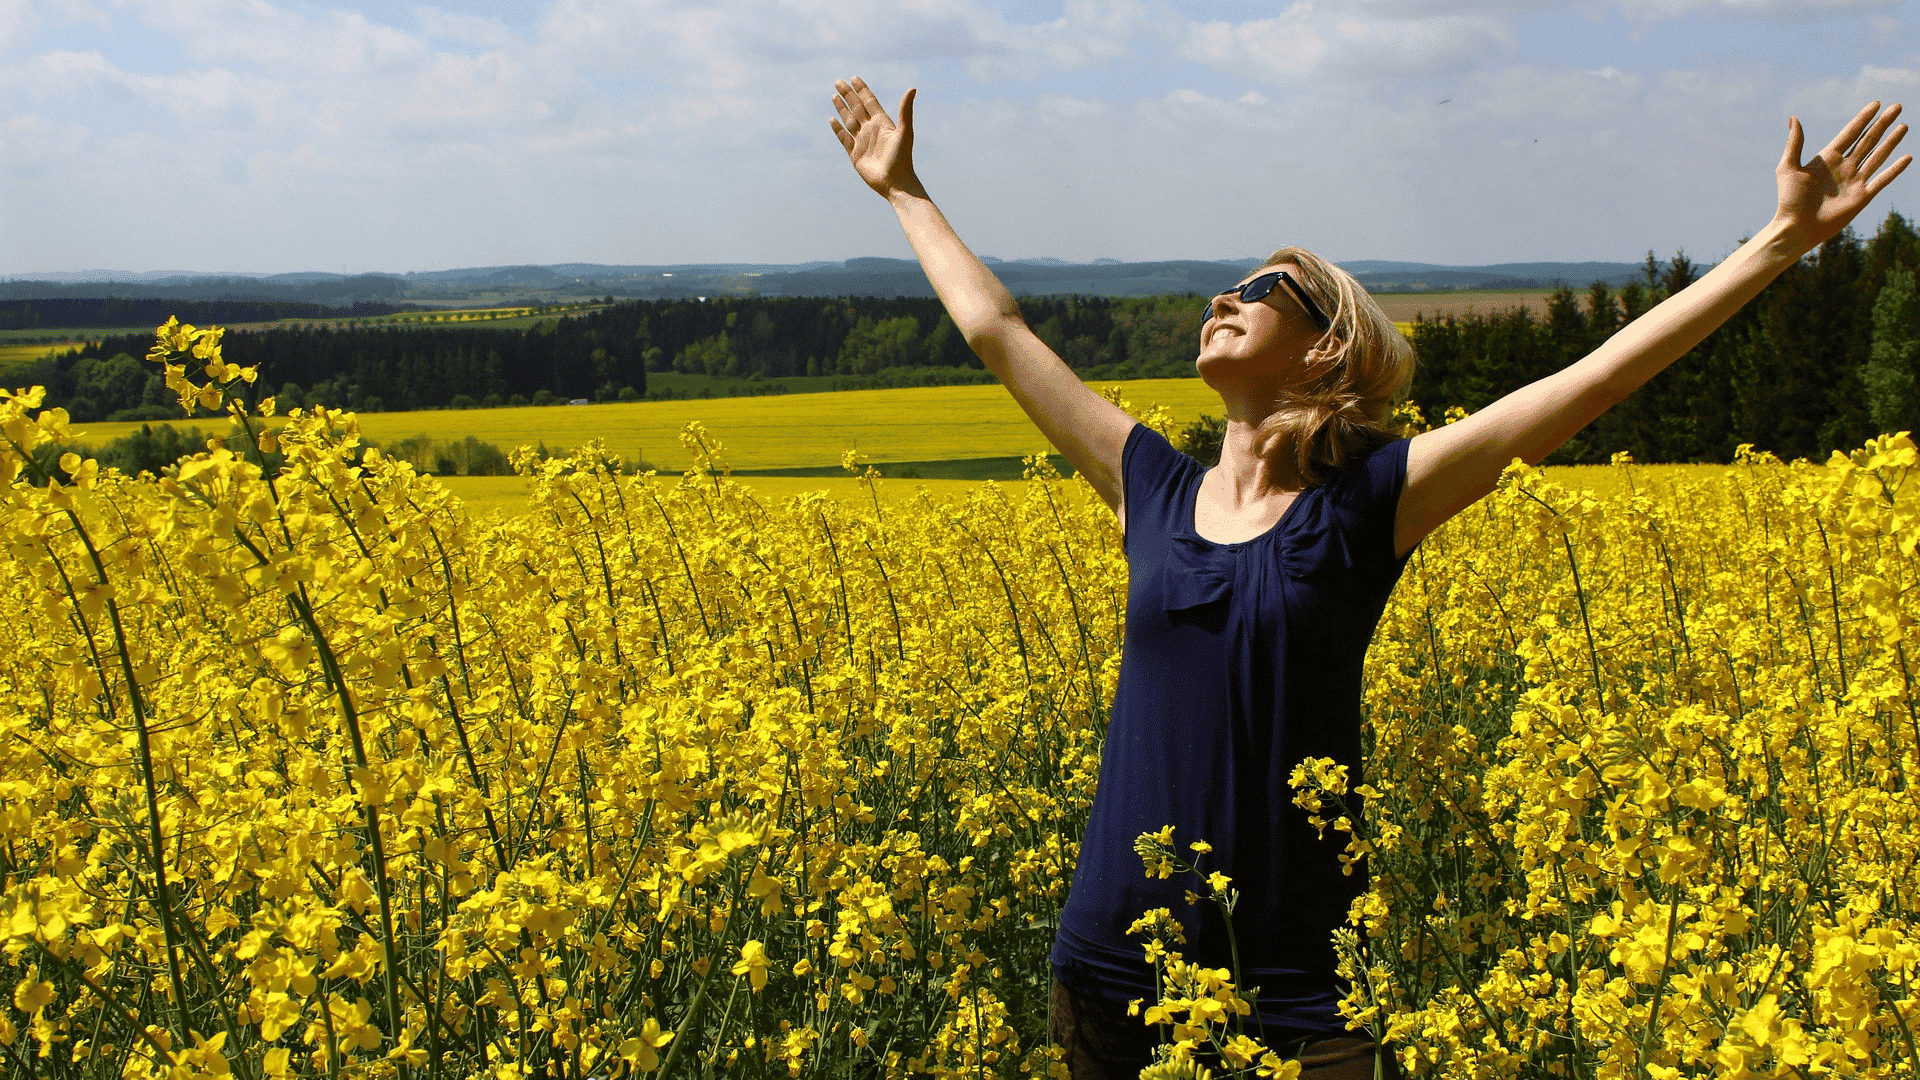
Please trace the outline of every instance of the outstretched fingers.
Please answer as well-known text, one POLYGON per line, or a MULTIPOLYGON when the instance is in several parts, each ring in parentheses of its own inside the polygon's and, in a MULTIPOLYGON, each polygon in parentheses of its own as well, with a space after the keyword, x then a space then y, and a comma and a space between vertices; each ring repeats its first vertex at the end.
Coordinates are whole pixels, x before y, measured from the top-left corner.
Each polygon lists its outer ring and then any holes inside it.
POLYGON ((1789 119, 1789 138, 1777 175, 1779 198, 1777 221, 1811 246, 1830 239, 1908 167, 1911 155, 1892 160, 1894 152, 1909 130, 1906 124, 1896 122, 1902 107, 1895 102, 1883 112, 1877 100, 1862 108, 1822 150, 1802 160, 1804 131, 1797 118, 1789 119))
MULTIPOLYGON (((1907 168, 1912 162, 1913 158, 1911 154, 1904 156, 1889 167, 1883 170, 1868 183, 1866 191, 1869 199, 1875 197, 1907 168)), ((1891 150, 1893 145, 1897 144, 1899 136, 1905 133, 1904 125, 1887 149, 1891 150)))
POLYGON ((852 81, 852 89, 854 93, 854 103, 860 111, 863 120, 876 119, 886 119, 886 113, 877 98, 861 77, 856 76, 852 81))
POLYGON ((856 91, 844 80, 835 80, 836 93, 831 102, 838 117, 830 122, 831 128, 845 150, 850 153, 854 153, 858 130, 866 118, 866 111, 856 91))
MULTIPOLYGON (((1903 124, 1893 128, 1886 140, 1871 148, 1869 152, 1863 155, 1864 160, 1859 163, 1856 174, 1862 177, 1871 176, 1889 157, 1903 139, 1908 130, 1907 125, 1903 124)), ((1875 138, 1877 142, 1880 136, 1876 132, 1875 138)))
POLYGON ((1805 141, 1804 130, 1797 117, 1789 117, 1789 135, 1780 163, 1786 170, 1801 171, 1824 162, 1834 184, 1846 184, 1850 180, 1865 185, 1870 195, 1876 194, 1905 168, 1909 157, 1895 163, 1892 168, 1877 175, 1909 130, 1907 125, 1895 123, 1903 108, 1898 102, 1882 111, 1880 101, 1874 101, 1865 106, 1812 160, 1802 163, 1805 141))
POLYGON ((1871 171, 1861 164, 1873 155, 1880 142, 1901 112, 1901 107, 1897 102, 1878 116, 1870 127, 1848 150, 1844 160, 1863 174, 1871 171))
POLYGON ((1876 100, 1867 104, 1856 115, 1834 138, 1821 152, 1821 156, 1833 160, 1842 159, 1859 138, 1880 108, 1880 102, 1876 100))
MULTIPOLYGON (((1896 102, 1876 118, 1870 127, 1849 147, 1843 160, 1848 167, 1851 180, 1861 184, 1867 199, 1873 198, 1904 170, 1911 159, 1911 155, 1905 156, 1887 169, 1882 169, 1909 130, 1907 124, 1894 125, 1903 108, 1896 102)), ((1878 108, 1877 102, 1868 108, 1878 108)))
POLYGON ((900 190, 919 190, 912 164, 912 106, 916 91, 909 89, 901 99, 898 125, 892 120, 863 80, 856 77, 848 80, 836 80, 833 101, 835 116, 830 127, 864 182, 884 196, 900 190))
POLYGON ((850 83, 845 80, 836 80, 836 107, 850 127, 858 126, 856 122, 864 122, 872 117, 867 103, 873 100, 873 96, 860 78, 856 77, 850 83))
POLYGON ((839 121, 849 132, 858 126, 859 118, 853 103, 855 95, 844 80, 835 80, 836 93, 832 100, 839 121))

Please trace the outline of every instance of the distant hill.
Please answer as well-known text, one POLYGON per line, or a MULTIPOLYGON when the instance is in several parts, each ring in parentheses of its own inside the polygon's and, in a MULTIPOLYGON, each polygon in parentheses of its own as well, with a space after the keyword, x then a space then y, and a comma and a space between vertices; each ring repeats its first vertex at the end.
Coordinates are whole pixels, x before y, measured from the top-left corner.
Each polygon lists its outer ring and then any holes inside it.
MULTIPOLYGON (((339 274, 308 272, 255 276, 177 272, 138 274, 96 270, 0 282, 0 300, 36 300, 58 298, 295 301, 345 307, 356 303, 499 304, 605 296, 663 299, 719 295, 925 297, 934 293, 916 262, 896 258, 868 257, 797 264, 730 263, 651 265, 566 264, 476 267, 401 274, 339 274)), ((1050 258, 1011 260, 985 259, 1015 295, 1092 295, 1114 297, 1216 292, 1256 265, 1258 259, 1072 263, 1050 258)), ((1441 292, 1468 289, 1538 289, 1564 284, 1580 289, 1596 280, 1619 286, 1643 277, 1640 263, 1550 262, 1463 266, 1358 259, 1343 265, 1374 292, 1441 292)))
POLYGON ((339 308, 368 303, 393 303, 408 289, 404 278, 375 274, 352 275, 297 273, 262 278, 202 275, 172 275, 166 277, 124 281, 92 279, 68 281, 45 279, 19 279, 0 282, 0 301, 89 300, 169 300, 181 302, 233 301, 299 303, 339 308))
MULTIPOLYGON (((777 296, 932 296, 933 290, 915 261, 894 258, 866 257, 795 265, 747 264, 615 265, 563 264, 546 267, 486 267, 408 274, 407 281, 447 286, 508 283, 532 285, 570 277, 587 292, 633 297, 662 298, 726 293, 777 296)), ((1079 264, 1048 258, 1007 261, 989 257, 984 259, 1015 295, 1074 295, 1137 296, 1216 291, 1258 263, 1258 259, 1125 262, 1108 259, 1079 264)), ((1592 262, 1502 264, 1478 267, 1363 260, 1342 265, 1374 291, 1446 291, 1462 289, 1542 288, 1564 283, 1579 289, 1598 279, 1616 286, 1642 278, 1641 264, 1592 262)))

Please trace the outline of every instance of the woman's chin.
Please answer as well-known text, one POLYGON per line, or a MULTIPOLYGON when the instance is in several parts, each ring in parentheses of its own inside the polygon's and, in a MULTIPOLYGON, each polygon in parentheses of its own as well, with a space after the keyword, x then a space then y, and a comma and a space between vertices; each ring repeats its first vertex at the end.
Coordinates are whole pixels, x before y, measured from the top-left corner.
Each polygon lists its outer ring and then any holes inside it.
POLYGON ((1201 353, 1195 360, 1196 375, 1215 392, 1224 398, 1272 400, 1279 390, 1274 372, 1259 358, 1249 358, 1228 353, 1208 350, 1201 353))
POLYGON ((1241 366, 1234 357, 1219 350, 1211 348, 1203 348, 1196 358, 1195 363, 1196 374, 1211 385, 1218 379, 1232 378, 1232 373, 1241 366))

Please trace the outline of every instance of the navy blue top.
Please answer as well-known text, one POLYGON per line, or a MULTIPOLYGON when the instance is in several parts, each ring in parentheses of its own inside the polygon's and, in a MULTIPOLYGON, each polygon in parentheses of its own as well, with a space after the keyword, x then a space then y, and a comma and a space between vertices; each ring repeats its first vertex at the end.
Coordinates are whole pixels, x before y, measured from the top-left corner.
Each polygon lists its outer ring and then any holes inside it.
POLYGON ((1213 967, 1230 966, 1224 924, 1213 904, 1186 905, 1187 890, 1206 891, 1189 874, 1151 880, 1134 848, 1135 837, 1171 824, 1182 857, 1196 838, 1213 845, 1200 869, 1227 873, 1241 894, 1234 918, 1245 987, 1259 987, 1259 1018, 1270 1040, 1344 1032, 1331 936, 1366 883, 1364 872, 1343 876, 1337 859, 1348 837, 1331 830, 1320 840, 1293 798, 1288 776, 1304 757, 1329 757, 1348 765, 1351 785, 1360 784, 1362 663, 1368 643, 1406 560, 1393 552, 1394 516, 1405 477, 1407 440, 1390 443, 1298 495, 1271 530, 1239 544, 1213 543, 1194 532, 1194 506, 1205 468, 1139 424, 1127 438, 1122 464, 1129 588, 1122 662, 1094 804, 1051 957, 1055 977, 1077 993, 1116 1002, 1155 998, 1152 969, 1126 928, 1148 908, 1169 907, 1188 932, 1187 959, 1213 967))

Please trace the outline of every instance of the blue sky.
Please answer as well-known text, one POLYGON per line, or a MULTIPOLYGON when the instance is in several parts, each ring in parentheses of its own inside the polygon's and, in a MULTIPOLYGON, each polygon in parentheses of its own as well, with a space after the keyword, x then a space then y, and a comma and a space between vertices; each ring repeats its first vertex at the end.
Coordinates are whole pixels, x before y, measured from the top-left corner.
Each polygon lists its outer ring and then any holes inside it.
MULTIPOLYGON (((1250 258, 1287 243, 1331 256, 1471 264, 1531 260, 1636 260, 1650 248, 1717 260, 1771 216, 1772 174, 1792 112, 1820 143, 1868 99, 1920 103, 1920 0, 1361 0, 1238 5, 1180 0, 446 0, 434 6, 377 0, 0 0, 0 276, 74 270, 391 271, 518 263, 788 262, 909 253, 886 206, 858 182, 828 129, 832 79, 861 73, 891 108, 907 85, 917 86, 918 161, 925 184, 975 251, 1004 258, 1250 258)), ((1905 175, 1867 213, 1870 230, 1890 208, 1920 212, 1920 181, 1905 175)))

